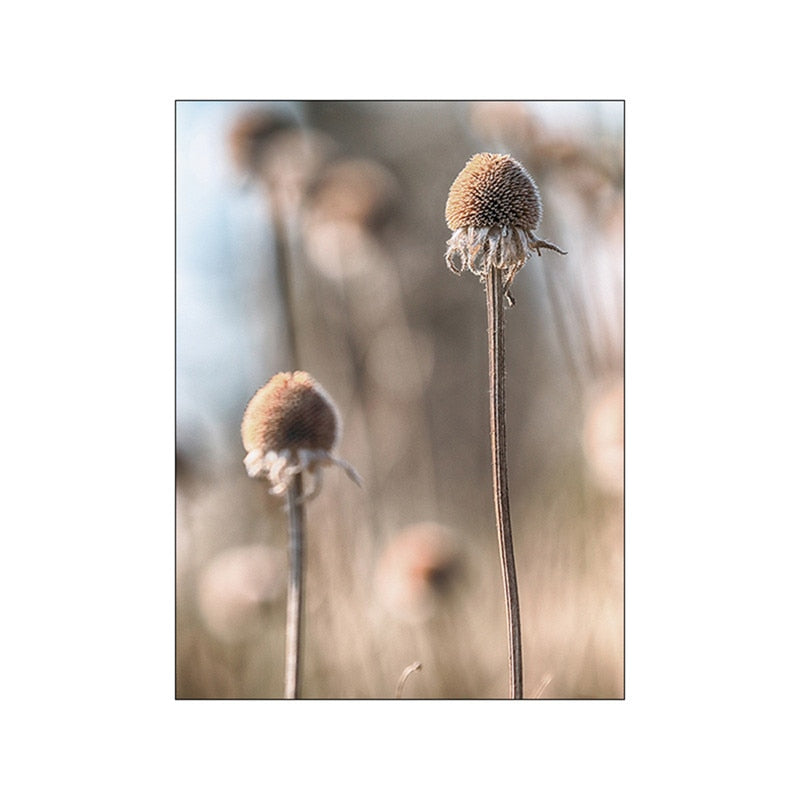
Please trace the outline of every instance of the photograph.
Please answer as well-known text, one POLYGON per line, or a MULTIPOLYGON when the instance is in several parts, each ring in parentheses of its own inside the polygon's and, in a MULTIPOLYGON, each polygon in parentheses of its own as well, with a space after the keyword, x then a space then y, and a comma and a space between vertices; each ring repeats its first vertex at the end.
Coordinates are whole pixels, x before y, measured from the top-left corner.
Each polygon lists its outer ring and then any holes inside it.
POLYGON ((625 700, 625 102, 621 100, 248 100, 180 99, 175 101, 175 700, 625 700))

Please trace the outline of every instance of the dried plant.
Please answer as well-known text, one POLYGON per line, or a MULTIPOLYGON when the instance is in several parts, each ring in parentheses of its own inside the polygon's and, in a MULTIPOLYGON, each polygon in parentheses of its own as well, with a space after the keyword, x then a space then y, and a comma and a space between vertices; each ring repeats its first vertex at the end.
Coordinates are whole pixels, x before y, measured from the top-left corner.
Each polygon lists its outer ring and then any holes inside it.
POLYGON ((503 292, 512 306, 514 301, 508 291, 517 273, 534 251, 540 256, 542 247, 566 254, 559 247, 536 236, 535 231, 541 219, 541 202, 537 186, 522 165, 510 156, 481 153, 472 157, 451 186, 446 207, 446 223, 454 233, 448 242, 446 260, 450 269, 458 275, 465 267, 480 277, 483 283, 495 269, 503 276, 503 292), (456 254, 460 259, 460 267, 455 262, 456 254))
POLYGON ((479 276, 486 289, 489 342, 490 410, 494 501, 504 587, 508 633, 509 673, 509 693, 511 698, 521 699, 523 695, 522 643, 519 598, 515 566, 508 491, 505 407, 505 381, 504 296, 514 305, 509 290, 516 275, 534 251, 540 255, 542 248, 565 254, 559 247, 534 235, 542 213, 541 199, 535 182, 519 162, 507 155, 480 153, 471 158, 452 184, 446 204, 446 221, 453 234, 448 243, 446 263, 458 275, 466 268, 479 276), (457 255, 460 261, 459 267, 454 261, 457 255))
POLYGON ((334 464, 342 467, 353 480, 360 485, 360 478, 351 466, 331 453, 339 438, 340 425, 338 411, 329 396, 308 373, 298 371, 277 374, 252 397, 244 413, 241 429, 242 439, 247 454, 244 461, 249 477, 267 479, 271 485, 270 493, 286 496, 289 533, 289 581, 287 603, 285 682, 285 697, 291 699, 299 697, 303 584, 303 554, 305 531, 304 504, 320 490, 321 482, 320 467, 334 464), (302 472, 309 472, 314 485, 310 492, 304 494, 302 472))
POLYGON ((422 670, 422 665, 419 661, 415 661, 406 667, 403 671, 397 683, 395 694, 395 699, 401 699, 405 684, 409 676, 413 673, 422 670))

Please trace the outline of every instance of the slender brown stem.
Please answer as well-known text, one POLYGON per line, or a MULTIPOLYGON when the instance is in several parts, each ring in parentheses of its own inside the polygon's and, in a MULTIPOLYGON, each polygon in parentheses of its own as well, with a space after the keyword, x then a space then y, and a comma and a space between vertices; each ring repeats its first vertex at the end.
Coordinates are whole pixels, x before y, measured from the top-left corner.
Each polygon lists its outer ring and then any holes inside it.
POLYGON ((297 699, 300 694, 301 631, 303 588, 303 557, 305 524, 304 513, 302 476, 299 472, 290 484, 287 495, 289 530, 289 579, 287 601, 285 670, 285 698, 290 699, 297 699))
POLYGON ((509 668, 509 696, 513 699, 521 699, 523 695, 523 679, 520 610, 512 538, 507 477, 507 461, 505 411, 505 352, 504 329, 504 295, 502 275, 498 269, 490 268, 486 280, 486 287, 489 345, 491 440, 494 498, 499 548, 502 569, 508 630, 509 668))

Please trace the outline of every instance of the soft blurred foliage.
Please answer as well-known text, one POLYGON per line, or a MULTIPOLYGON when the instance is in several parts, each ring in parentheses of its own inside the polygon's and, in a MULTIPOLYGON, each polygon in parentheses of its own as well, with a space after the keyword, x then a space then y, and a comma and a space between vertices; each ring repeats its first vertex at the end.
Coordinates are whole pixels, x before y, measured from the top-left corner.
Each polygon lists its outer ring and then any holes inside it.
POLYGON ((302 692, 308 698, 389 698, 408 664, 421 663, 402 688, 405 698, 499 698, 507 696, 506 626, 492 502, 484 289, 473 275, 455 276, 446 269, 444 208, 449 186, 468 158, 478 151, 510 153, 530 171, 539 185, 545 212, 538 233, 569 252, 532 258, 515 280, 516 305, 507 312, 509 484, 522 616, 526 697, 619 698, 623 690, 623 103, 425 102, 326 102, 178 102, 176 113, 177 254, 176 693, 179 698, 282 697, 287 533, 282 502, 245 474, 239 424, 248 400, 276 371, 301 368, 311 373, 335 400, 343 417, 343 436, 337 450, 365 479, 361 490, 338 469, 326 470, 321 494, 309 503, 302 692))

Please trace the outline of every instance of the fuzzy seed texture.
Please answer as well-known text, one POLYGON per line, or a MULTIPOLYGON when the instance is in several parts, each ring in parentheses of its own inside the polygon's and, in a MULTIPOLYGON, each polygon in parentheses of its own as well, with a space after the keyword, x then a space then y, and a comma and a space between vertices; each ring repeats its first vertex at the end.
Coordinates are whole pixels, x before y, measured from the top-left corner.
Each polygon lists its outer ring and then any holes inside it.
POLYGON ((305 371, 277 373, 252 397, 244 413, 241 428, 242 441, 247 454, 244 461, 249 477, 264 477, 272 484, 271 493, 284 495, 295 475, 308 469, 314 480, 314 488, 307 499, 315 494, 319 487, 318 467, 334 464, 341 466, 354 481, 360 484, 360 478, 349 464, 333 456, 332 451, 338 440, 339 430, 338 412, 333 402, 319 384, 305 371))
POLYGON ((248 405, 243 418, 241 431, 245 449, 249 451, 256 449, 280 451, 286 449, 296 452, 301 449, 330 451, 336 443, 338 432, 338 421, 336 412, 331 401, 308 373, 298 371, 293 373, 279 373, 257 392, 248 405))
POLYGON ((541 202, 538 189, 532 178, 520 163, 508 155, 481 153, 472 157, 452 184, 446 206, 446 218, 449 228, 453 231, 463 228, 490 228, 494 226, 535 230, 541 220, 541 202))
POLYGON ((479 153, 472 157, 456 178, 450 189, 445 210, 446 221, 453 234, 447 243, 446 264, 456 275, 467 269, 484 280, 491 269, 500 270, 503 275, 506 294, 512 303, 508 290, 515 276, 533 253, 541 254, 541 248, 551 249, 564 254, 556 245, 538 238, 534 233, 542 217, 542 206, 539 191, 533 179, 521 164, 509 155, 479 153))

